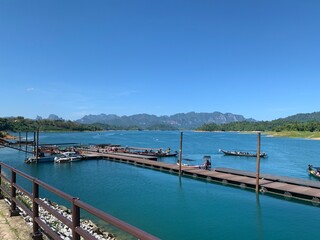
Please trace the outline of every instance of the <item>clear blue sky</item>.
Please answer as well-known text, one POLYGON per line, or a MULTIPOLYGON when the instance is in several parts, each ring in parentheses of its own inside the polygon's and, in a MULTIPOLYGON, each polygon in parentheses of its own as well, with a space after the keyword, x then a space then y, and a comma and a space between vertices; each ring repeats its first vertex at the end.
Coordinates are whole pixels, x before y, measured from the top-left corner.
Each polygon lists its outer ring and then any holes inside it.
POLYGON ((0 81, 1 85, 0 117, 13 116, 23 116, 27 118, 46 117, 53 113, 65 119, 76 120, 88 114, 104 114, 130 115, 142 113, 161 115, 171 115, 177 113, 218 111, 239 114, 259 120, 271 120, 299 113, 308 113, 320 110, 320 1, 298 0, 126 0, 27 0, 0 0, 0 81))

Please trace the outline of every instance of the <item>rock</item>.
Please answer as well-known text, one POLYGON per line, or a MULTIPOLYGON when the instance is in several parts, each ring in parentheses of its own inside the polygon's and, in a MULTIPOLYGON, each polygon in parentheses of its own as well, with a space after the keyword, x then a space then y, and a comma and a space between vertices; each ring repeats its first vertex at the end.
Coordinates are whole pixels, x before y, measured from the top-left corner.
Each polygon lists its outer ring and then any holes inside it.
POLYGON ((68 212, 68 208, 64 206, 61 206, 59 207, 62 211, 67 213, 68 212))
POLYGON ((95 226, 92 230, 93 232, 98 234, 100 235, 104 234, 103 233, 99 227, 95 226))
MULTIPOLYGON (((43 221, 64 240, 72 240, 72 230, 55 217, 41 207, 40 206, 39 213, 40 219, 43 221)), ((114 240, 116 239, 113 234, 107 232, 100 228, 94 223, 90 220, 86 219, 80 219, 80 224, 81 228, 88 232, 98 240, 114 240)), ((40 199, 49 206, 57 211, 62 215, 70 220, 72 219, 71 210, 64 206, 61 206, 56 203, 51 201, 47 199, 40 199)), ((31 217, 26 214, 21 208, 21 215, 28 224, 32 225, 33 221, 31 217)), ((24 199, 24 203, 32 205, 32 201, 26 196, 19 192, 19 196, 24 199)), ((5 199, 9 205, 11 204, 7 199, 5 199)))

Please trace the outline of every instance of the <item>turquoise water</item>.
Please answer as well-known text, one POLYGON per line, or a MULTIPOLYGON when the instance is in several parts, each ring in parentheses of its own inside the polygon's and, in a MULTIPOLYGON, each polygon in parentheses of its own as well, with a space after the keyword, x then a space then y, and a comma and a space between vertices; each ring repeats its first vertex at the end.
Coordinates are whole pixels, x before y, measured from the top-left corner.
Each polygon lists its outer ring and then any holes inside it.
MULTIPOLYGON (((184 177, 180 179, 176 175, 105 160, 90 160, 67 164, 47 164, 29 165, 22 163, 26 154, 8 149, 0 149, 0 160, 9 164, 38 178, 107 212, 162 239, 302 239, 306 239, 306 233, 312 233, 318 227, 319 219, 319 208, 311 205, 260 194, 258 198, 254 192, 237 188, 184 177)), ((218 149, 229 149, 256 150, 257 134, 185 132, 183 138, 183 156, 190 159, 194 159, 193 163, 197 164, 201 162, 203 155, 212 155, 213 167, 225 167, 251 171, 255 171, 256 165, 254 158, 244 158, 225 156, 218 152, 218 149)), ((261 160, 261 172, 270 174, 300 178, 309 179, 306 169, 308 164, 317 165, 319 146, 320 142, 301 139, 277 138, 262 136, 261 145, 262 150, 268 153, 269 157, 261 160)), ((139 132, 118 131, 116 132, 82 133, 41 133, 40 138, 42 143, 76 142, 85 144, 110 143, 140 147, 170 147, 174 150, 179 150, 180 132, 145 131, 139 132)), ((161 159, 166 162, 176 162, 175 158, 161 159)))

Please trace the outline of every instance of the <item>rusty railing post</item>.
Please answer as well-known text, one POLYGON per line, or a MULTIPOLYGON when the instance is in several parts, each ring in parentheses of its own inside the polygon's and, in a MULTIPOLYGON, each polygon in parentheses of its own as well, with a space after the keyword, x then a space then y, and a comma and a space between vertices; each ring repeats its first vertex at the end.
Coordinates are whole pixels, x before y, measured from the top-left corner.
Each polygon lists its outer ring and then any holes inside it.
POLYGON ((14 200, 16 197, 16 189, 14 185, 16 184, 16 171, 15 173, 13 169, 11 169, 11 184, 10 182, 11 187, 10 202, 11 202, 10 215, 11 216, 18 216, 19 214, 18 210, 17 209, 16 204, 14 200))
POLYGON ((37 222, 36 223, 36 218, 39 218, 39 206, 36 202, 35 200, 39 198, 39 186, 35 181, 35 179, 33 179, 33 186, 32 203, 32 214, 33 214, 32 218, 33 222, 33 226, 32 239, 38 240, 42 239, 42 235, 40 231, 39 230, 39 226, 37 222))
POLYGON ((80 236, 77 232, 76 234, 76 228, 79 227, 80 227, 80 208, 76 205, 75 201, 80 199, 78 198, 73 198, 72 203, 72 240, 80 240, 80 236))

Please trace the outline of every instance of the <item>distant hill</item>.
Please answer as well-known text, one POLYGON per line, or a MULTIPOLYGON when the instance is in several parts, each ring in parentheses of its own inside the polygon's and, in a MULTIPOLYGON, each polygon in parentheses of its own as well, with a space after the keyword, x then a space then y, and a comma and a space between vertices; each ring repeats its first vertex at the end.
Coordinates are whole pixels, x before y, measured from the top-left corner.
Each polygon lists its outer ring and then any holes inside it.
POLYGON ((240 115, 229 113, 214 112, 212 113, 202 113, 191 112, 187 113, 180 113, 169 116, 159 116, 147 114, 139 114, 128 116, 119 116, 112 114, 87 115, 80 119, 75 122, 86 124, 93 124, 97 123, 124 127, 131 126, 137 126, 146 129, 152 126, 159 125, 166 125, 178 129, 195 129, 200 126, 204 124, 214 123, 217 124, 223 124, 233 122, 238 122, 245 121, 254 122, 254 119, 247 119, 240 115))
POLYGON ((282 120, 292 122, 308 122, 313 121, 317 122, 320 121, 320 112, 314 112, 312 113, 301 113, 286 117, 287 118, 276 119, 278 120, 282 120))
POLYGON ((208 131, 269 131, 280 132, 289 131, 306 132, 310 132, 314 133, 316 132, 320 132, 320 112, 315 112, 313 113, 306 113, 302 114, 302 113, 286 117, 287 118, 281 118, 270 121, 260 121, 250 122, 246 121, 242 122, 234 122, 218 125, 213 123, 201 125, 197 130, 208 131))
POLYGON ((61 118, 54 114, 50 114, 48 117, 49 120, 63 120, 65 119, 61 118))
POLYGON ((18 131, 25 130, 32 131, 40 126, 42 131, 81 131, 112 130, 176 130, 181 129, 211 131, 273 131, 277 132, 286 131, 299 131, 320 132, 320 112, 306 113, 301 113, 290 116, 269 121, 257 121, 251 118, 247 119, 240 115, 229 113, 214 112, 212 113, 202 113, 191 112, 187 113, 180 113, 169 116, 159 116, 147 114, 139 114, 128 116, 119 116, 112 114, 87 115, 80 119, 75 121, 65 120, 54 114, 50 114, 48 118, 44 119, 39 116, 34 120, 25 118, 21 116, 13 117, 0 118, 0 131, 18 131))

